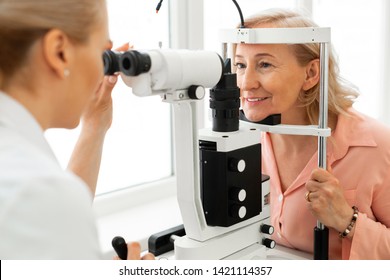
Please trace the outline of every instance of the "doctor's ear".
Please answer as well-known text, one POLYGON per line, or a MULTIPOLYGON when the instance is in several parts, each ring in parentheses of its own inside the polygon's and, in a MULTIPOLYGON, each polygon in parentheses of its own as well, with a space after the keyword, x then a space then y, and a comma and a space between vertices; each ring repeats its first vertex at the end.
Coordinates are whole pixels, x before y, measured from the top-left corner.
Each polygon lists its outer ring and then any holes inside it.
POLYGON ((50 29, 44 36, 42 40, 43 55, 46 62, 49 67, 58 77, 62 79, 66 78, 69 74, 69 66, 72 56, 72 44, 68 36, 62 31, 58 29, 50 29))
POLYGON ((319 83, 320 77, 320 63, 319 59, 315 59, 311 61, 306 65, 306 77, 302 89, 306 91, 312 88, 319 83))

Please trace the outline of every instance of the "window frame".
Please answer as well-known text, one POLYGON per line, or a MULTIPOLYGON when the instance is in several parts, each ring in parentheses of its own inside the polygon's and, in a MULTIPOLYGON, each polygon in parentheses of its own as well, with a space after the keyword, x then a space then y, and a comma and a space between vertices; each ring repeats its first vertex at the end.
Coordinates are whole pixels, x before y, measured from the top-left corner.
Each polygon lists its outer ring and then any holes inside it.
MULTIPOLYGON (((162 8, 169 9, 169 47, 173 49, 203 49, 203 0, 198 1, 186 0, 166 0, 163 4, 162 8)), ((175 158, 173 132, 173 118, 171 109, 171 114, 172 164, 172 175, 155 181, 132 186, 114 191, 97 195, 94 203, 94 207, 99 217, 119 211, 132 206, 132 204, 137 205, 137 201, 142 201, 145 203, 152 201, 157 197, 151 194, 159 193, 162 188, 166 187, 167 182, 175 182, 175 158), (121 198, 123 196, 131 203, 127 203, 126 207, 122 207, 124 204, 121 198), (131 199, 131 196, 138 197, 138 200, 131 199)), ((199 103, 198 120, 201 125, 204 122, 203 105, 199 103)), ((170 189, 167 193, 172 193, 170 189)), ((163 106, 168 104, 160 104, 163 106)), ((176 195, 176 190, 173 194, 176 195)))

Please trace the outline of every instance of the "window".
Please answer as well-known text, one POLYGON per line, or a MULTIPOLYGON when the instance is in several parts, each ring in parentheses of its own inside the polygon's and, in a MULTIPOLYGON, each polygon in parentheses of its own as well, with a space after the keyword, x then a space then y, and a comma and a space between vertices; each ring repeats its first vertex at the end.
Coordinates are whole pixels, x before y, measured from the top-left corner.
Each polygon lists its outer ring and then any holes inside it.
MULTIPOLYGON (((169 104, 162 103, 159 96, 143 98, 134 96, 129 88, 120 79, 113 93, 114 113, 112 126, 108 132, 105 141, 101 167, 96 194, 101 194, 115 190, 161 179, 172 175, 171 121, 169 104)), ((168 40, 168 8, 162 9, 157 15, 155 11, 157 1, 144 1, 141 6, 137 0, 107 0, 110 30, 110 35, 115 48, 129 41, 136 49, 151 49, 159 47, 159 41, 165 47, 169 47, 168 40)), ((66 167, 79 133, 79 127, 73 131, 68 131, 60 129, 53 129, 46 132, 47 138, 62 166, 66 167)))
POLYGON ((384 69, 385 36, 384 27, 385 26, 383 8, 384 4, 383 1, 349 0, 315 0, 313 3, 313 19, 321 26, 327 26, 331 27, 331 36, 334 47, 339 59, 340 72, 343 77, 356 86, 359 90, 360 94, 354 107, 360 111, 372 117, 381 119, 384 113, 383 100, 384 82, 382 76, 384 69))

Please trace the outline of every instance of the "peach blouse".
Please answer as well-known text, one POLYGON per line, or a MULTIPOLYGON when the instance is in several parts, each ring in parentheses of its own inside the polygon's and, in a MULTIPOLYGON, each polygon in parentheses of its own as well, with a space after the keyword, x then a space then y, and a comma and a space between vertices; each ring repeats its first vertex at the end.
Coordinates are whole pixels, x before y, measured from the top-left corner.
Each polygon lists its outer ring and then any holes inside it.
MULTIPOLYGON (((340 113, 335 131, 332 132, 332 140, 328 140, 327 151, 327 157, 334 173, 344 190, 345 198, 351 206, 356 205, 359 209, 359 214, 355 227, 355 232, 352 240, 348 238, 341 239, 335 229, 329 229, 329 259, 390 259, 390 128, 350 108, 348 116, 340 113)), ((316 225, 316 220, 308 210, 304 196, 306 192, 305 184, 313 169, 317 167, 317 151, 312 157, 296 179, 283 194, 279 178, 279 171, 276 164, 271 140, 268 133, 262 133, 262 172, 270 176, 271 192, 271 218, 275 231, 273 238, 278 244, 308 252, 313 253, 313 229, 316 225)))

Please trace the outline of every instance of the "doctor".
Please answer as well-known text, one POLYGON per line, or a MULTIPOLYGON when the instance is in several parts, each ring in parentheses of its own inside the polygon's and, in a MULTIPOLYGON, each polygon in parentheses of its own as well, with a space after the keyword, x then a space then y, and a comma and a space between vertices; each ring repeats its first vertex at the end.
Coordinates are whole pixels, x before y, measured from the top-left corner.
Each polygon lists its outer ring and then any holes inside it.
MULTIPOLYGON (((102 52, 113 47, 108 34, 106 5, 104 0, 0 0, 0 191, 0 259, 101 259, 97 230, 91 205, 95 191, 104 138, 112 120, 112 107, 111 92, 116 82, 116 76, 103 77, 102 52), (70 161, 68 171, 62 170, 43 135, 45 130, 51 128, 75 128, 82 119, 81 133, 70 161)), ((139 243, 128 244, 129 258, 140 259, 139 243)), ((148 254, 145 259, 154 258, 148 254)))

